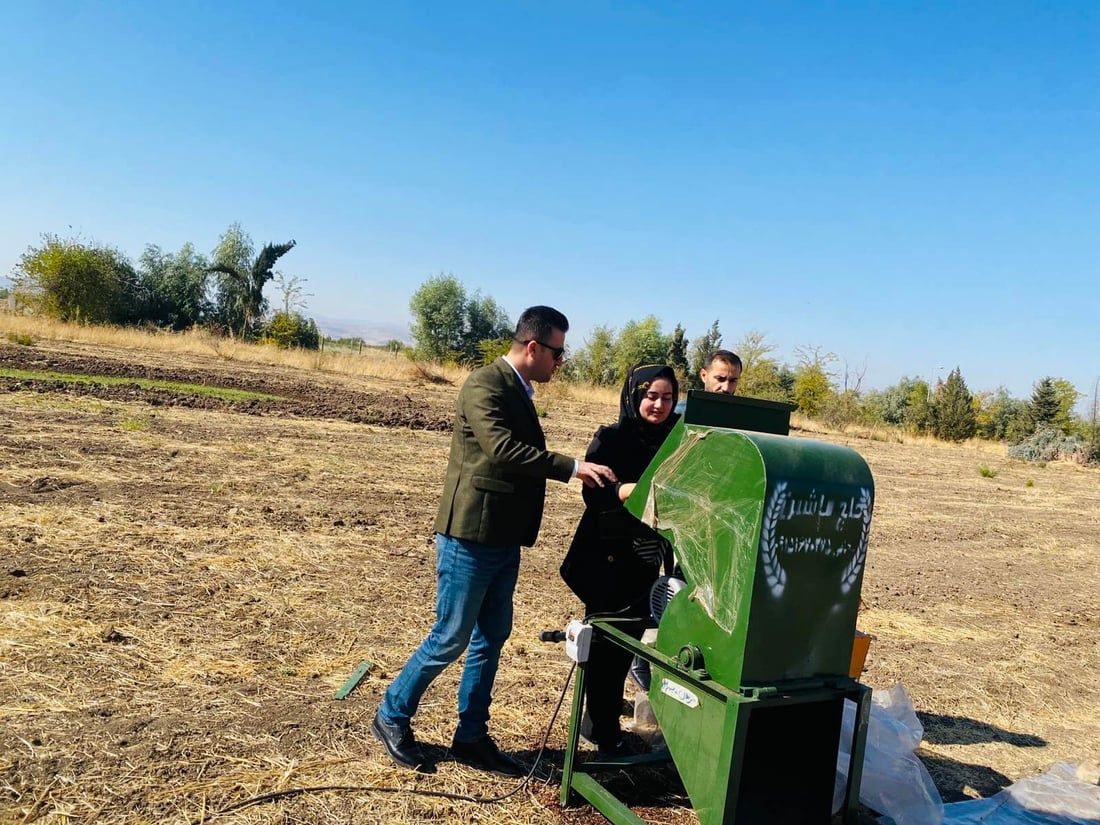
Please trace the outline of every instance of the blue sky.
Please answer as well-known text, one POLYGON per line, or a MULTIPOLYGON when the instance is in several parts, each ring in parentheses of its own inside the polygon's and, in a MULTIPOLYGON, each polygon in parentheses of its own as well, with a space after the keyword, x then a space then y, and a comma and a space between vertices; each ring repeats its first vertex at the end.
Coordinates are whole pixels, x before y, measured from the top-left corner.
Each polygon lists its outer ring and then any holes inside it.
POLYGON ((617 327, 650 314, 697 337, 717 318, 728 345, 750 330, 764 331, 781 359, 793 361, 798 345, 833 351, 872 388, 894 384, 901 375, 932 377, 958 365, 973 391, 1005 386, 1020 398, 1045 374, 1066 378, 1090 393, 1100 367, 1100 3, 692 3, 520 2, 372 4, 25 2, 6 2, 0 41, 0 274, 45 232, 81 234, 137 257, 148 242, 173 251, 189 240, 208 253, 229 223, 237 220, 256 242, 298 240, 278 268, 307 280, 308 314, 404 328, 411 294, 427 278, 442 271, 495 298, 515 318, 526 305, 549 302, 570 316, 575 347, 597 323, 617 327))

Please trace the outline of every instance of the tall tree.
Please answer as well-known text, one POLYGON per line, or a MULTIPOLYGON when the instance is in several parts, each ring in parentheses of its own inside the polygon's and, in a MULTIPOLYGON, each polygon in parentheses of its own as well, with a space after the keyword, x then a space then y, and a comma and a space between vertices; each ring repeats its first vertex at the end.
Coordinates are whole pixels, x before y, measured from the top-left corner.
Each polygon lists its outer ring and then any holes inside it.
POLYGON ((794 372, 794 401, 801 412, 809 416, 818 416, 826 402, 835 392, 833 385, 834 373, 828 368, 838 357, 832 352, 823 352, 821 346, 797 348, 798 364, 794 372))
MULTIPOLYGON (((239 223, 233 222, 221 236, 211 255, 213 266, 239 273, 247 271, 254 256, 254 246, 251 238, 241 227, 239 223)), ((244 321, 244 312, 247 299, 245 286, 240 279, 222 273, 218 278, 215 289, 215 312, 218 321, 230 331, 241 328, 244 321)))
POLYGON ((688 356, 688 350, 689 344, 686 338, 686 332, 681 323, 677 323, 670 340, 667 357, 667 362, 675 371, 681 384, 686 386, 689 369, 688 356))
POLYGON ((907 376, 903 376, 898 383, 879 391, 868 391, 865 400, 865 408, 871 420, 898 426, 906 424, 910 405, 917 395, 923 396, 927 405, 928 388, 926 383, 917 379, 911 379, 907 376), (915 393, 919 384, 919 391, 915 393))
POLYGON ((912 381, 904 414, 904 423, 911 430, 918 433, 928 433, 933 431, 933 408, 929 383, 919 378, 912 381))
POLYGON ((430 278, 419 287, 410 300, 410 307, 413 317, 411 328, 417 357, 438 362, 454 361, 469 364, 479 363, 486 357, 502 349, 511 336, 513 331, 508 315, 491 296, 483 296, 478 290, 468 297, 465 286, 454 276, 441 274, 430 278))
POLYGON ((1075 413, 1075 408, 1082 395, 1070 381, 1060 378, 1054 378, 1053 383, 1056 397, 1058 401, 1059 410, 1054 419, 1055 426, 1063 432, 1069 433, 1074 425, 1075 413))
POLYGON ((755 330, 749 330, 737 343, 734 350, 742 360, 743 372, 741 385, 742 389, 747 376, 758 362, 771 354, 777 347, 766 340, 766 333, 755 330))
POLYGON ((167 253, 155 245, 147 245, 139 260, 139 280, 142 286, 143 305, 140 313, 142 321, 178 330, 182 330, 205 322, 213 310, 207 294, 209 263, 203 255, 196 253, 192 244, 186 243, 177 254, 167 253))
POLYGON ((260 321, 267 309, 267 303, 263 293, 264 287, 274 277, 273 268, 276 262, 297 244, 293 239, 283 244, 266 244, 255 258, 251 261, 252 245, 250 237, 240 229, 239 224, 233 223, 221 238, 214 254, 214 262, 208 271, 218 273, 222 276, 219 282, 218 310, 230 329, 239 324, 241 337, 247 337, 252 333, 254 324, 260 321))
POLYGON ((220 273, 235 284, 234 292, 236 305, 239 309, 241 318, 240 334, 242 338, 248 337, 252 331, 253 323, 260 320, 266 311, 267 303, 263 293, 264 286, 273 278, 273 267, 277 260, 291 250, 297 244, 293 239, 284 244, 266 244, 250 267, 244 270, 224 265, 211 266, 210 271, 220 273))
POLYGON ((734 352, 742 359, 743 369, 738 391, 742 395, 773 400, 790 401, 793 388, 793 375, 787 367, 782 367, 771 355, 777 347, 766 340, 766 334, 752 329, 744 335, 734 347, 734 352))
POLYGON ((1002 386, 980 398, 979 409, 976 416, 976 434, 990 440, 1005 440, 1015 443, 1028 435, 1032 432, 1026 403, 1011 396, 1006 388, 1002 386))
POLYGON ((947 381, 937 388, 932 410, 933 430, 936 437, 952 441, 962 441, 970 438, 976 433, 976 415, 972 396, 957 366, 949 375, 947 381))
POLYGON ((615 347, 616 331, 608 325, 597 325, 590 333, 583 346, 571 355, 565 366, 566 372, 570 379, 596 385, 608 385, 616 383, 617 379, 615 364, 615 347))
POLYGON ((689 379, 691 388, 702 388, 702 382, 699 375, 707 356, 715 350, 722 347, 722 336, 719 326, 719 320, 716 319, 707 333, 695 339, 692 344, 691 351, 691 363, 689 379))
POLYGON ((513 327, 508 315, 491 296, 482 296, 480 291, 476 291, 466 300, 465 311, 465 326, 463 332, 461 347, 463 360, 467 363, 474 363, 485 360, 485 356, 509 349, 513 327))
POLYGON ((1055 427, 1055 421, 1060 411, 1060 406, 1053 378, 1048 376, 1039 380, 1034 386, 1029 405, 1029 412, 1034 428, 1055 427))
POLYGON ((625 378, 631 366, 642 361, 650 363, 663 363, 666 359, 671 339, 661 332, 660 321, 651 314, 641 321, 629 320, 619 333, 616 343, 614 359, 618 380, 625 378))
POLYGON ((409 300, 413 319, 411 330, 417 357, 427 360, 441 362, 458 360, 462 354, 466 325, 466 290, 460 281, 452 275, 441 274, 430 278, 419 287, 409 300))

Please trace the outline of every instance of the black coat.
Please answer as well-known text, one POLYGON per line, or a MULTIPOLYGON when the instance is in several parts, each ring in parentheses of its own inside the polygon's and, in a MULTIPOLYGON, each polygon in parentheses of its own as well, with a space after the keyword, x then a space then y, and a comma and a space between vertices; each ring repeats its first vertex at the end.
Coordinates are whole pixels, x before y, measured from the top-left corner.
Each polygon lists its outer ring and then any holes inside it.
MULTIPOLYGON (((617 485, 583 489, 586 507, 560 571, 567 585, 584 603, 588 613, 621 612, 625 615, 648 615, 648 599, 651 585, 660 574, 661 561, 648 562, 634 552, 635 539, 650 540, 659 539, 658 534, 630 514, 619 500, 617 485)), ((586 454, 586 460, 610 466, 621 483, 632 483, 639 479, 660 447, 660 441, 642 430, 646 425, 633 421, 622 421, 597 430, 586 454)), ((666 434, 678 416, 674 414, 661 434, 666 434)))

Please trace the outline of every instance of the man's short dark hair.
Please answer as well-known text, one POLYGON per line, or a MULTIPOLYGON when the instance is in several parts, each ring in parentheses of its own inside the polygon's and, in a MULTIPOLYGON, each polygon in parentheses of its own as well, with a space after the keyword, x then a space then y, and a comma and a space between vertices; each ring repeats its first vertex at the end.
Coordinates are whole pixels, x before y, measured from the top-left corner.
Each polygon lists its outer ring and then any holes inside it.
POLYGON ((743 369, 742 360, 738 355, 728 350, 720 349, 710 353, 706 358, 703 364, 703 369, 709 370, 714 361, 721 361, 733 366, 743 369))
POLYGON ((519 317, 514 337, 517 342, 521 342, 533 340, 544 341, 549 338, 555 328, 565 333, 569 330, 569 324, 565 315, 553 308, 539 305, 527 308, 519 317))

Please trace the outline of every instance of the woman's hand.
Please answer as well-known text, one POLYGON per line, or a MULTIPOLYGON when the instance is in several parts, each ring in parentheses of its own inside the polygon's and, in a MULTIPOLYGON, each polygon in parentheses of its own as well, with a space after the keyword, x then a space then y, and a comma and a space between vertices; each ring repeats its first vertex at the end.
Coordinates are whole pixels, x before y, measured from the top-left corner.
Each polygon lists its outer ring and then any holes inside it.
POLYGON ((625 502, 636 487, 636 483, 621 483, 618 488, 618 495, 621 502, 625 502))

